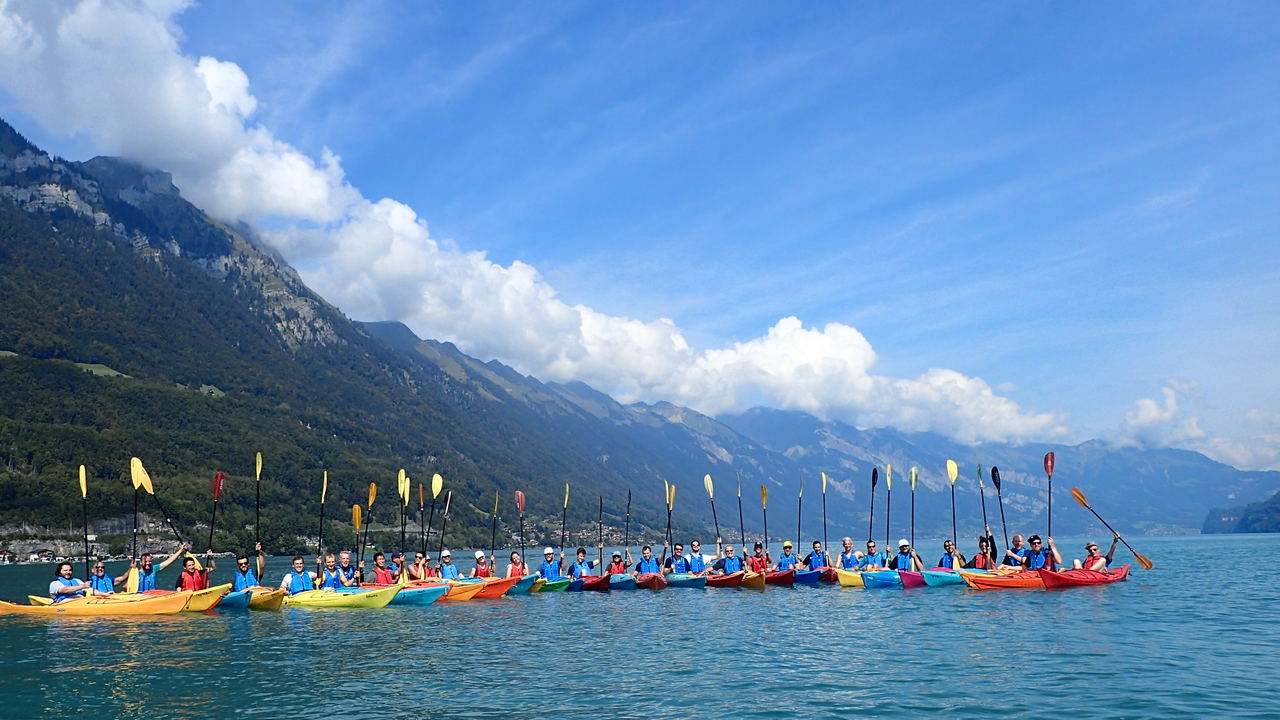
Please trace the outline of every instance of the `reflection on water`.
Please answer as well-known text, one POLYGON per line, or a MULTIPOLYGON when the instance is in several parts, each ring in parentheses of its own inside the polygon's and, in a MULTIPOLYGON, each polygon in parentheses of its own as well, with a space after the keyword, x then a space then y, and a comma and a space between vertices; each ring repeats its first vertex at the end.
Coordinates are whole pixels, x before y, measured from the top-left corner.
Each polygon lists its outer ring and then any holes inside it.
MULTIPOLYGON (((961 588, 868 590, 831 587, 769 588, 766 592, 714 589, 542 595, 375 611, 286 611, 278 613, 189 614, 157 618, 0 618, 0 667, 6 690, 2 717, 22 718, 58 714, 130 718, 284 717, 291 714, 396 717, 921 717, 1076 717, 1263 716, 1276 710, 1270 699, 1277 640, 1271 574, 1207 570, 1193 584, 1177 567, 1179 559, 1210 555, 1272 557, 1280 547, 1280 537, 1143 539, 1143 548, 1160 566, 1117 586, 1059 591, 972 591, 961 588)), ((20 598, 46 584, 52 568, 0 567, 0 594, 20 598)))

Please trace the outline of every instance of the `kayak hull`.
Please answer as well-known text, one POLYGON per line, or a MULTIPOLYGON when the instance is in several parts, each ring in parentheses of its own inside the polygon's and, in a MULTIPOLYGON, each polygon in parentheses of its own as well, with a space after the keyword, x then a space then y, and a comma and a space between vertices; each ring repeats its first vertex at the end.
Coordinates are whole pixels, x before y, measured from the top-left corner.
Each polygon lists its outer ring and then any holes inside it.
POLYGON ((528 593, 536 581, 540 579, 540 576, 536 574, 530 574, 517 579, 518 581, 508 592, 512 594, 517 594, 528 593))
POLYGON ((610 576, 606 575, 600 576, 587 576, 583 578, 582 591, 587 591, 606 592, 610 590, 611 580, 610 576))
POLYGON ((23 605, 0 601, 0 615, 13 614, 79 617, 143 615, 169 615, 181 612, 190 599, 191 592, 185 591, 162 595, 126 594, 80 598, 47 605, 23 605))
POLYGON ((611 591, 618 590, 633 590, 637 588, 635 576, 619 573, 610 575, 609 587, 611 591))
POLYGON ((1109 584, 1127 579, 1129 573, 1130 565, 1126 565, 1106 573, 1080 569, 1057 572, 1042 569, 1038 572, 1045 587, 1051 589, 1109 584))
MULTIPOLYGON (((448 588, 446 594, 441 598, 446 601, 457 602, 469 601, 478 595, 485 587, 483 583, 471 583, 458 582, 454 583, 441 583, 448 588)), ((440 586, 434 584, 427 587, 433 587, 440 586)))
POLYGON ((283 603, 285 607, 295 607, 313 609, 376 609, 385 607, 391 602, 401 589, 398 585, 384 587, 355 593, 339 592, 329 589, 306 591, 285 598, 283 603))
POLYGON ((966 585, 965 581, 957 572, 943 568, 935 568, 935 569, 923 571, 921 573, 926 584, 931 587, 937 587, 951 585, 966 585))
POLYGON ((855 571, 851 571, 840 569, 836 569, 835 571, 839 584, 844 587, 865 587, 862 575, 862 573, 855 571))
MULTIPOLYGON (((449 585, 422 585, 416 586, 401 587, 399 592, 392 599, 388 606, 423 606, 431 604, 445 596, 450 589, 449 585)), ((376 585, 360 587, 346 587, 335 590, 340 593, 356 595, 375 589, 384 589, 396 586, 390 585, 376 585)))
POLYGON ((902 587, 902 582, 901 577, 897 571, 889 570, 884 571, 861 573, 862 580, 865 588, 885 588, 902 587))
POLYGON ((476 599, 496 599, 501 597, 511 591, 521 580, 521 578, 492 578, 485 581, 482 589, 478 594, 473 597, 476 599))
MULTIPOLYGON (((219 602, 231 589, 232 585, 228 583, 193 592, 183 610, 185 612, 203 612, 211 609, 216 606, 219 602)), ((174 591, 157 590, 159 591, 149 591, 142 594, 168 594, 174 591)))
POLYGON ((671 587, 686 588, 704 588, 709 580, 706 576, 683 573, 679 574, 673 573, 666 577, 667 584, 671 587))
POLYGON ((572 580, 569 586, 566 590, 570 592, 581 592, 584 581, 584 578, 577 578, 572 580))
POLYGON ((536 593, 541 592, 542 588, 546 585, 547 581, 545 578, 537 577, 528 592, 531 593, 536 593))
POLYGON ((287 590, 280 588, 271 588, 258 586, 249 589, 252 593, 248 609, 254 610, 273 611, 279 611, 287 594, 287 590))
POLYGON ((705 587, 721 587, 728 588, 739 587, 743 581, 746 574, 742 570, 728 575, 708 576, 705 583, 705 587))
POLYGON ((253 594, 251 590, 247 589, 236 592, 230 592, 223 596, 216 606, 216 609, 223 611, 236 611, 248 609, 253 594))
POLYGON ((907 588, 919 587, 923 587, 927 585, 922 572, 914 571, 898 571, 902 585, 907 588))
POLYGON ((1022 571, 1010 573, 970 573, 962 570, 961 574, 971 587, 979 589, 1008 589, 1031 588, 1044 588, 1044 583, 1038 572, 1022 571))
POLYGON ((562 578, 554 580, 548 580, 541 588, 538 592, 561 592, 566 591, 573 581, 571 578, 562 578))
POLYGON ((765 573, 756 573, 747 571, 744 575, 740 586, 764 591, 767 579, 765 573))
POLYGON ((815 584, 819 582, 823 575, 823 570, 816 569, 805 571, 795 571, 794 584, 815 584))
POLYGON ((795 583, 796 579, 796 573, 795 569, 791 569, 784 571, 773 571, 765 574, 765 583, 779 585, 791 585, 795 583))
POLYGON ((827 567, 817 569, 821 572, 820 580, 823 582, 832 583, 838 582, 838 579, 835 568, 827 567))
POLYGON ((667 583, 664 577, 659 573, 645 573, 637 576, 636 581, 637 588, 656 590, 662 589, 666 587, 667 583))

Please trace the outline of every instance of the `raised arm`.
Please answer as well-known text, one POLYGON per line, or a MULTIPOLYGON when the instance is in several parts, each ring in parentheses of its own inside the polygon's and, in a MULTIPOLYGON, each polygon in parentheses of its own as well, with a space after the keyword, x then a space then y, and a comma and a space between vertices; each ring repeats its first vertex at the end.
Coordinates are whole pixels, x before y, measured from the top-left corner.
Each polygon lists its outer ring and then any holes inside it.
POLYGON ((157 568, 157 572, 162 571, 180 557, 184 555, 187 549, 187 545, 183 543, 176 552, 172 554, 163 561, 161 563, 157 568))

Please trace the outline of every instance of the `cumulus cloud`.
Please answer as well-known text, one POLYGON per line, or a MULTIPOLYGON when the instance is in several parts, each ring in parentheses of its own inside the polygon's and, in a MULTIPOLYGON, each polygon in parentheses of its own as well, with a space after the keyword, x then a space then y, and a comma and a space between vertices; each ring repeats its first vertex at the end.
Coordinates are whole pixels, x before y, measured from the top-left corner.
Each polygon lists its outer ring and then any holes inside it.
MULTIPOLYGON (((582 380, 625 401, 665 399, 711 413, 739 409, 746 399, 761 397, 777 406, 867 425, 892 425, 906 430, 939 432, 966 443, 1050 439, 1066 434, 1063 416, 1025 411, 981 380, 948 369, 933 369, 911 380, 873 374, 878 355, 857 329, 837 323, 807 329, 797 317, 782 318, 761 337, 720 348, 692 349, 674 321, 664 318, 648 321, 611 316, 561 301, 535 268, 517 261, 506 267, 489 261, 483 252, 467 252, 437 241, 411 207, 391 199, 369 200, 346 181, 340 159, 325 149, 318 163, 253 121, 258 105, 247 76, 236 63, 183 54, 176 20, 189 3, 181 0, 90 1, 0 0, 0 84, 51 132, 87 134, 106 150, 170 171, 186 196, 217 218, 254 223, 320 294, 357 319, 401 319, 421 335, 453 341, 471 354, 502 360, 545 380, 582 380)), ((1133 420, 1135 442, 1143 425, 1154 429, 1171 410, 1167 404, 1140 407, 1133 420)))
POLYGON ((1188 410, 1188 406, 1203 399, 1199 384, 1193 380, 1171 379, 1161 389, 1161 399, 1144 398, 1137 401, 1117 431, 1110 438, 1114 444, 1127 447, 1160 448, 1173 447, 1196 450, 1215 460, 1243 469, 1256 470, 1280 470, 1280 414, 1252 409, 1240 419, 1243 424, 1255 426, 1263 431, 1243 438, 1230 438, 1215 436, 1200 427, 1200 417, 1188 410))

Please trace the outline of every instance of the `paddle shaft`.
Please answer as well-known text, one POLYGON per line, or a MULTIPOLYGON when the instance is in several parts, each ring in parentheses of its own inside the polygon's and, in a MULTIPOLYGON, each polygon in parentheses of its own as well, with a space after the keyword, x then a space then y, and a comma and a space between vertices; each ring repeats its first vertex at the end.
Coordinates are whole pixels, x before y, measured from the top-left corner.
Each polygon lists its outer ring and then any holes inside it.
MULTIPOLYGON (((491 561, 491 565, 495 564, 496 560, 496 523, 497 521, 496 504, 492 522, 491 543, 491 551, 490 555, 491 561)), ((489 572, 496 574, 496 569, 492 566, 489 572)))
POLYGON ((182 537, 170 519, 168 514, 159 500, 157 495, 152 494, 153 498, 171 530, 181 545, 183 542, 182 537))
POLYGON ((798 495, 797 516, 797 536, 796 541, 797 553, 801 543, 801 527, 802 505, 802 495, 798 495))
MULTIPOLYGON (((319 555, 323 555, 323 540, 324 518, 324 511, 325 503, 322 501, 320 511, 319 534, 317 547, 319 555)), ((216 510, 216 502, 215 504, 215 512, 216 510)))
POLYGON ((669 503, 668 508, 667 528, 664 540, 666 544, 664 548, 660 563, 661 564, 665 561, 667 549, 670 545, 671 537, 671 518, 672 510, 669 503))
POLYGON ((567 509, 567 502, 566 502, 562 511, 562 534, 560 546, 561 555, 563 553, 566 529, 567 509))
POLYGON ((132 558, 136 563, 137 559, 137 525, 138 503, 138 489, 135 487, 134 500, 133 531, 133 553, 132 558))
MULTIPOLYGON (((767 507, 762 505, 762 514, 764 529, 764 533, 765 551, 767 557, 768 555, 768 549, 769 535, 767 529, 767 507)), ((745 542, 744 544, 744 552, 745 550, 745 542)))
POLYGON ((445 531, 447 526, 448 510, 451 503, 451 497, 452 491, 450 490, 447 497, 446 508, 442 518, 442 523, 439 548, 437 555, 437 562, 441 564, 441 555, 443 551, 443 547, 445 540, 445 531))
MULTIPOLYGON (((434 512, 436 505, 436 499, 434 496, 430 512, 430 515, 426 525, 426 536, 429 537, 434 517, 434 512)), ((424 556, 426 553, 426 538, 424 537, 423 545, 424 549, 424 556)), ((523 549, 521 557, 523 563, 523 549)))
MULTIPOLYGON (((255 486, 255 548, 260 542, 260 489, 261 483, 259 474, 255 486)), ((363 553, 360 558, 363 559, 363 553)))
POLYGON ((91 574, 90 565, 87 515, 88 511, 87 506, 87 497, 82 497, 83 509, 84 540, 85 546, 86 578, 90 578, 91 574))
POLYGON ((713 523, 714 521, 717 537, 720 537, 720 531, 718 525, 718 520, 716 514, 714 503, 714 499, 711 499, 711 505, 713 512, 713 523))
POLYGON ((598 550, 599 554, 598 565, 598 571, 600 576, 604 576, 603 549, 602 512, 603 512, 603 498, 601 495, 598 519, 598 550))
POLYGON ((915 545, 914 542, 914 501, 915 491, 913 487, 911 494, 911 514, 910 537, 911 546, 914 550, 915 545))
POLYGON ((887 490, 886 513, 886 538, 885 547, 886 549, 890 547, 890 525, 891 503, 891 485, 887 490))
POLYGON ((1001 489, 997 485, 998 502, 1000 509, 1004 538, 1006 542, 1006 551, 1010 547, 1008 538, 1007 527, 1005 520, 1005 516, 1003 508, 1002 495, 1001 489))
POLYGON ((826 516, 825 489, 822 497, 823 513, 823 547, 824 553, 829 553, 828 546, 826 516))
POLYGON ((1104 525, 1110 531, 1117 537, 1118 537, 1125 546, 1136 558, 1138 555, 1122 536, 1121 536, 1090 506, 1086 504, 1086 506, 1104 525))
POLYGON ((420 541, 423 555, 426 556, 426 523, 425 525, 426 515, 425 508, 421 503, 419 516, 420 524, 420 541))
MULTIPOLYGON (((359 562, 363 562, 365 546, 368 544, 369 528, 371 517, 371 510, 366 513, 364 525, 365 525, 363 540, 360 544, 359 553, 359 562)), ((357 541, 360 542, 360 534, 357 528, 357 541)))
POLYGON ((744 548, 746 547, 745 534, 745 528, 743 520, 741 497, 739 492, 738 500, 738 504, 740 519, 740 532, 742 540, 742 544, 744 548))
POLYGON ((985 509, 985 492, 982 484, 980 483, 980 495, 982 507, 984 527, 984 537, 986 534, 986 529, 988 524, 987 517, 985 509))
POLYGON ((1051 474, 1048 478, 1047 526, 1047 533, 1046 537, 1052 537, 1052 481, 1051 474))
POLYGON ((624 542, 625 556, 629 556, 629 512, 631 501, 631 491, 629 490, 626 510, 624 536, 624 542))
POLYGON ((519 512, 519 521, 521 540, 521 550, 520 559, 523 569, 522 575, 527 574, 528 565, 525 559, 525 541, 523 533, 523 513, 521 509, 519 512))
POLYGON ((957 545, 956 518, 956 512, 955 497, 954 482, 952 482, 951 489, 953 524, 953 547, 957 545))
POLYGON ((215 498, 213 502, 213 508, 211 518, 209 537, 207 548, 211 550, 214 532, 214 528, 216 520, 217 499, 215 498))
POLYGON ((868 541, 869 543, 873 538, 874 512, 875 485, 873 483, 871 495, 870 514, 869 520, 868 541))

